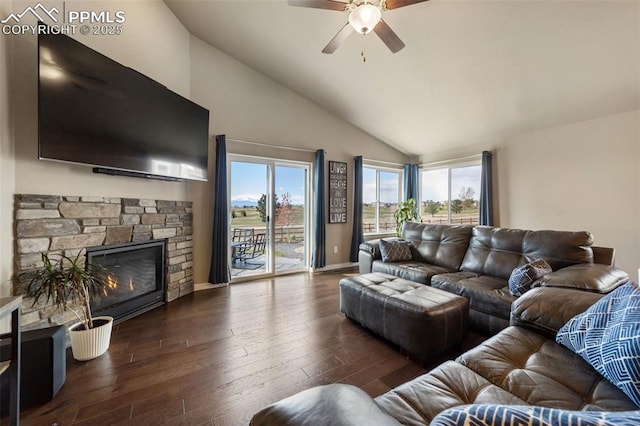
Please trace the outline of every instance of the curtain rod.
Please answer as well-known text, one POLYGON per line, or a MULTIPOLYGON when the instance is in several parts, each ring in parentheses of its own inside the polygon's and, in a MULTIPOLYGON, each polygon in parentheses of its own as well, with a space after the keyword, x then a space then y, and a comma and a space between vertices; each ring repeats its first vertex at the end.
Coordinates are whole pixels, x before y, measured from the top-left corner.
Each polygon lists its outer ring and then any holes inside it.
POLYGON ((378 160, 363 158, 363 161, 368 162, 374 162, 382 164, 397 166, 404 166, 404 164, 400 163, 390 162, 386 161, 378 160))
POLYGON ((291 147, 280 145, 275 145, 264 143, 244 140, 232 138, 226 138, 226 140, 234 142, 247 144, 267 147, 277 149, 282 149, 296 151, 307 152, 311 152, 315 153, 316 150, 311 149, 291 147))

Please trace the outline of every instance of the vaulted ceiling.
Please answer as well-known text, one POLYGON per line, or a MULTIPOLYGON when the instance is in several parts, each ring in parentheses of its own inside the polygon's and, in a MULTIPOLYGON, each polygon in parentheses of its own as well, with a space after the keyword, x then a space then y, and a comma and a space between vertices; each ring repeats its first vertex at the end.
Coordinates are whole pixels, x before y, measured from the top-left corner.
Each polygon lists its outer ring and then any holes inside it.
POLYGON ((373 32, 363 37, 354 33, 330 56, 320 51, 347 21, 347 13, 288 6, 286 0, 229 0, 225 1, 165 0, 166 4, 192 34, 309 99, 384 142, 410 155, 508 139, 510 135, 599 117, 640 108, 640 1, 478 0, 433 0, 383 12, 383 18, 406 44, 406 48, 393 55, 373 32), (360 56, 364 48, 366 63, 360 56))

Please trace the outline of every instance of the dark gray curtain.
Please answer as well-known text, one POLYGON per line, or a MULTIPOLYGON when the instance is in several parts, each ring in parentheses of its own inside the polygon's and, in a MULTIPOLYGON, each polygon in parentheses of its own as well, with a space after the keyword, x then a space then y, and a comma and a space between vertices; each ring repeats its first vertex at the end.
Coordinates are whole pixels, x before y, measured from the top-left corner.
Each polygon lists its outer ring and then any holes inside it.
POLYGON ((419 172, 419 168, 417 164, 410 164, 408 163, 404 165, 404 197, 405 201, 411 198, 418 200, 418 188, 419 172))
POLYGON ((492 199, 493 201, 492 192, 492 153, 489 151, 482 151, 482 159, 481 182, 479 208, 480 211, 479 224, 493 226, 493 206, 492 199))
POLYGON ((217 135, 216 138, 215 181, 214 205, 213 216, 212 252, 209 276, 209 283, 213 284, 226 283, 230 282, 230 269, 228 261, 228 249, 229 245, 228 236, 227 173, 226 144, 226 139, 225 135, 217 135))
POLYGON ((314 247, 312 259, 312 264, 313 268, 323 268, 326 264, 326 223, 325 186, 325 163, 323 150, 317 150, 314 165, 314 204, 315 208, 314 215, 314 247))
POLYGON ((363 224, 363 160, 362 156, 358 156, 354 158, 353 205, 353 225, 351 246, 350 259, 351 262, 358 262, 359 245, 364 241, 363 224))

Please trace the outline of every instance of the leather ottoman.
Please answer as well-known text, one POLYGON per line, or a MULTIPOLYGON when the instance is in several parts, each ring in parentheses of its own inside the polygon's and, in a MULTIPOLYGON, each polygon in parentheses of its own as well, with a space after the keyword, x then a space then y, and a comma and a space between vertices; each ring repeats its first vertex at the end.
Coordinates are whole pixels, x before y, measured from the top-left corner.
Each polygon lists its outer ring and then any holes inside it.
POLYGON ((340 279, 340 311, 365 327, 404 349, 410 354, 423 362, 436 355, 443 353, 460 345, 466 339, 468 328, 469 303, 466 298, 441 290, 383 273, 376 272, 340 279))

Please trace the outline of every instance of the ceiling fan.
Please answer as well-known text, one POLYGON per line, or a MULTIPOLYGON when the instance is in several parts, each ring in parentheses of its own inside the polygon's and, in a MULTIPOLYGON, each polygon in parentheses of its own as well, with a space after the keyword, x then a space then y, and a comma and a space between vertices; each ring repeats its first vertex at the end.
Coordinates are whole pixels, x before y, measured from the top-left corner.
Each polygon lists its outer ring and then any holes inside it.
POLYGON ((323 49, 321 53, 332 54, 351 33, 355 31, 363 35, 374 31, 391 51, 394 54, 406 46, 396 34, 381 17, 383 11, 390 10, 422 2, 427 0, 351 0, 347 3, 335 0, 288 0, 289 6, 305 7, 340 11, 349 13, 348 21, 330 42, 323 49))

